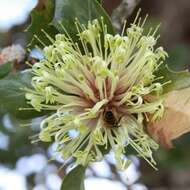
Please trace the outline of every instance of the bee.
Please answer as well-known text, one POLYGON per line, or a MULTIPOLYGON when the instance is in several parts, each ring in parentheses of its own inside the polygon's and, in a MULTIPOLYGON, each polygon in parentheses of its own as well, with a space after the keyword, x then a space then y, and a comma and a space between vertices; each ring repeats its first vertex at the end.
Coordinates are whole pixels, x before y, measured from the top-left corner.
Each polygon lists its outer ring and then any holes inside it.
POLYGON ((104 120, 108 127, 111 128, 117 128, 121 126, 120 124, 119 124, 122 118, 122 115, 118 120, 115 116, 114 113, 110 110, 106 111, 104 113, 104 120))

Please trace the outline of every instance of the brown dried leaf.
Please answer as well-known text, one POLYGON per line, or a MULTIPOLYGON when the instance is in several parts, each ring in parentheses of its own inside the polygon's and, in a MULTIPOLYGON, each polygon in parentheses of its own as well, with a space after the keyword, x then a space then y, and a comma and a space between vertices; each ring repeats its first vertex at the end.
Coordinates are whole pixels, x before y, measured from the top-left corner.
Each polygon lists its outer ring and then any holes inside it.
POLYGON ((166 94, 164 105, 165 107, 165 112, 163 118, 156 122, 152 123, 148 126, 148 130, 151 136, 158 142, 162 145, 168 148, 172 148, 172 140, 173 140, 190 131, 190 87, 185 89, 172 91, 166 94))

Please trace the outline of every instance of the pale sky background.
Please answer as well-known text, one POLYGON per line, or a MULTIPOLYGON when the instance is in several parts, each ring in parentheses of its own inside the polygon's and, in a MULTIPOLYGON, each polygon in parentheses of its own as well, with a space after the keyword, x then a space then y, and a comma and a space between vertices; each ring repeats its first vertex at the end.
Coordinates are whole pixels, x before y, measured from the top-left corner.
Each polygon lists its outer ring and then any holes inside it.
POLYGON ((14 25, 22 24, 27 18, 29 13, 35 6, 37 2, 37 0, 0 0, 0 30, 7 30, 9 29, 14 25))
MULTIPOLYGON (((26 181, 26 176, 31 173, 34 172, 38 173, 39 172, 45 171, 44 176, 45 174, 45 180, 44 184, 37 184, 32 190, 59 190, 60 185, 62 180, 57 176, 55 171, 51 168, 54 166, 49 165, 44 155, 36 154, 37 155, 23 157, 19 159, 14 170, 9 169, 0 164, 0 190, 12 190, 16 188, 16 190, 27 190, 26 181), (38 163, 38 165, 35 164, 38 163)), ((12 26, 22 24, 27 18, 29 13, 36 4, 38 0, 0 0, 0 30, 5 32, 11 28, 12 26)), ((104 179, 88 178, 85 183, 86 190, 101 190, 105 189, 114 190, 126 190, 124 186, 117 182, 114 182, 104 179)), ((135 181, 139 178, 140 174, 137 170, 134 164, 126 171, 121 173, 122 179, 131 184, 135 183, 135 181)), ((111 175, 111 173, 105 163, 106 162, 100 162, 93 165, 93 166, 98 173, 103 176, 107 176, 111 175)), ((9 140, 7 136, 0 132, 0 149, 4 149, 8 148, 9 140)), ((140 184, 136 184, 132 186, 132 190, 147 190, 146 187, 140 184)), ((5 122, 9 123, 8 119, 5 118, 5 122)))

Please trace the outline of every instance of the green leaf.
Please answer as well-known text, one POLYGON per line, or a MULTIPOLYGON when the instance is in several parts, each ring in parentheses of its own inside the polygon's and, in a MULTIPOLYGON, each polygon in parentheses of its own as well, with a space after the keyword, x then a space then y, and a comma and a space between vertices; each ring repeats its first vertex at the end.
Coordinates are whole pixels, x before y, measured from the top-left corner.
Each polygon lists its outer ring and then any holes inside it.
POLYGON ((12 71, 13 63, 11 62, 10 62, 0 65, 0 79, 4 77, 12 71))
POLYGON ((31 70, 26 70, 26 71, 15 74, 10 75, 0 80, 0 101, 1 109, 5 110, 9 112, 17 117, 25 119, 27 119, 43 115, 45 113, 41 112, 25 110, 20 111, 19 108, 31 108, 27 103, 25 97, 25 91, 22 89, 27 87, 30 88, 31 88, 31 79, 32 75, 30 71, 31 70))
POLYGON ((33 47, 35 45, 39 45, 37 46, 43 47, 43 46, 39 41, 39 40, 43 42, 44 44, 48 45, 51 43, 46 36, 42 31, 42 29, 50 36, 53 38, 58 31, 57 32, 56 28, 51 25, 51 21, 52 21, 54 15, 55 5, 55 0, 46 0, 44 4, 44 6, 42 10, 34 9, 31 13, 31 25, 27 28, 27 32, 29 40, 32 40, 29 46, 33 47), (34 39, 34 35, 37 35, 39 39, 38 41, 35 37, 34 39))
POLYGON ((164 93, 166 93, 173 90, 177 90, 185 88, 190 87, 190 74, 188 70, 180 71, 174 71, 170 69, 166 64, 165 66, 160 69, 157 74, 159 76, 163 76, 164 78, 159 81, 163 83, 170 81, 170 83, 166 84, 164 87, 164 93))
POLYGON ((175 47, 170 50, 169 49, 168 55, 169 53, 169 57, 167 61, 168 66, 171 70, 176 71, 181 71, 187 69, 190 61, 189 52, 190 48, 187 46, 183 45, 179 45, 175 47))
POLYGON ((61 189, 59 190, 84 190, 85 188, 84 189, 84 184, 85 172, 86 168, 80 165, 78 166, 71 171, 71 172, 67 174, 63 180, 61 187, 61 189))
POLYGON ((187 70, 189 62, 189 47, 181 45, 171 49, 169 52, 170 57, 166 60, 166 64, 161 66, 157 73, 155 74, 158 76, 163 76, 164 78, 159 81, 165 83, 166 82, 170 81, 171 82, 164 86, 164 93, 166 93, 173 90, 177 90, 185 88, 190 87, 190 74, 188 70, 187 70))
POLYGON ((114 33, 114 29, 113 28, 109 17, 101 5, 97 0, 56 0, 55 15, 53 20, 53 24, 61 33, 65 33, 60 23, 62 24, 72 38, 76 39, 77 30, 75 26, 75 18, 77 18, 78 19, 80 23, 85 25, 87 24, 89 20, 104 18, 105 25, 106 23, 107 25, 109 34, 110 33, 114 33))

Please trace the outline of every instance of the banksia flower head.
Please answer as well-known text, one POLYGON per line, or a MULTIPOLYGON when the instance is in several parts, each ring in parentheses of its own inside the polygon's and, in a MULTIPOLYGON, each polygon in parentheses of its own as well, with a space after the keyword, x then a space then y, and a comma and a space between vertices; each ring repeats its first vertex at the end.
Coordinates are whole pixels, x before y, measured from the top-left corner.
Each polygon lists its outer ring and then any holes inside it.
POLYGON ((154 49, 157 39, 155 36, 156 31, 151 31, 146 35, 143 34, 143 26, 145 21, 141 22, 141 19, 135 19, 134 23, 128 28, 123 30, 122 34, 112 35, 107 32, 107 28, 103 21, 94 20, 89 22, 86 28, 77 21, 76 26, 78 30, 78 34, 79 42, 73 42, 69 35, 61 34, 56 35, 50 46, 44 47, 43 51, 46 58, 32 66, 33 75, 32 82, 33 89, 27 89, 26 97, 31 105, 38 111, 45 110, 52 110, 51 114, 41 122, 41 131, 39 135, 39 140, 47 142, 55 141, 58 145, 57 150, 64 159, 75 158, 77 164, 87 165, 89 162, 102 160, 103 156, 102 147, 106 149, 112 149, 115 154, 115 158, 119 169, 124 169, 129 165, 129 161, 125 155, 128 146, 132 146, 137 151, 138 155, 146 160, 154 167, 156 164, 152 156, 152 150, 159 148, 157 143, 153 141, 145 131, 144 126, 147 122, 158 119, 162 116, 164 110, 162 100, 158 98, 154 101, 149 102, 147 97, 151 94, 158 95, 162 92, 162 84, 159 83, 154 73, 168 54, 160 47, 154 49), (73 129, 77 134, 74 136, 69 134, 73 129))

